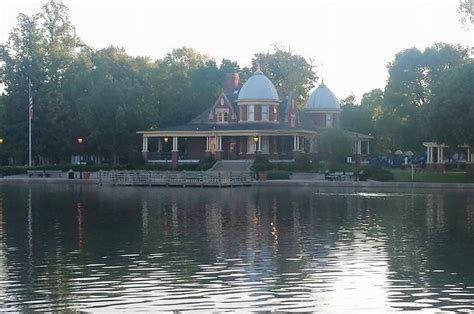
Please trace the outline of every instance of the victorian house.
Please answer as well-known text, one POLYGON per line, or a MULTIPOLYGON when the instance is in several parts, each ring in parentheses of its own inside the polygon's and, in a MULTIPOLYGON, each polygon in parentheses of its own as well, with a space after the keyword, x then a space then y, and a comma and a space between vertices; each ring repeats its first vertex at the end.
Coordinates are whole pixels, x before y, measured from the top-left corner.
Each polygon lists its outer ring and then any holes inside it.
MULTIPOLYGON (((302 110, 298 109, 292 95, 281 98, 271 80, 259 69, 240 87, 239 73, 227 74, 224 90, 214 104, 187 124, 162 129, 137 132, 143 136, 143 156, 149 162, 157 162, 170 161, 174 170, 180 162, 195 162, 212 154, 217 160, 252 159, 258 154, 267 154, 270 160, 291 160, 299 153, 317 153, 317 135, 325 128, 338 127, 341 109, 338 100, 329 88, 323 83, 311 94, 302 110)), ((369 153, 369 145, 370 135, 348 132, 353 142, 353 153, 357 160, 369 153)))

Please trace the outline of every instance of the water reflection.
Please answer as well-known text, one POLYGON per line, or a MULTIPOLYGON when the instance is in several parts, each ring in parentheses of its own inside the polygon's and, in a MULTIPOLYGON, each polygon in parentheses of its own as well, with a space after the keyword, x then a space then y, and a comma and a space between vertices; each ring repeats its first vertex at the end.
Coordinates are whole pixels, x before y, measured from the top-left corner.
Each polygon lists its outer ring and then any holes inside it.
POLYGON ((87 186, 3 186, 0 190, 0 306, 15 311, 39 310, 44 311, 71 309, 80 310, 236 310, 320 311, 325 312, 413 309, 464 310, 473 309, 474 297, 473 249, 474 197, 468 192, 440 193, 436 191, 418 192, 404 191, 376 193, 366 191, 265 188, 222 189, 122 188, 87 186))

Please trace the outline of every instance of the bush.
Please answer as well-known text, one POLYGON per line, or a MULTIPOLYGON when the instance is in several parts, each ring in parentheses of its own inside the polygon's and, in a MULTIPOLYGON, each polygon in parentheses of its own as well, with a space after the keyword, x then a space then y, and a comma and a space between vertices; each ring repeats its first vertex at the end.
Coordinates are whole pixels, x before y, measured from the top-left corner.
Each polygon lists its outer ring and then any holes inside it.
POLYGON ((307 154, 298 154, 295 158, 294 166, 295 170, 304 171, 308 171, 312 169, 312 163, 311 156, 307 154))
POLYGON ((343 131, 337 128, 328 128, 322 132, 318 139, 318 146, 321 153, 323 159, 331 164, 335 164, 340 163, 345 161, 346 157, 350 154, 351 146, 351 141, 349 136, 343 131))
POLYGON ((331 172, 354 172, 356 171, 355 166, 354 164, 340 163, 332 165, 333 164, 328 165, 328 170, 331 172))
POLYGON ((256 172, 266 171, 272 168, 267 155, 259 154, 256 157, 254 162, 252 166, 252 170, 256 172))
POLYGON ((200 160, 197 166, 196 170, 200 171, 204 171, 209 169, 214 165, 216 161, 214 156, 212 155, 208 156, 207 156, 200 160))
POLYGON ((268 172, 267 179, 270 180, 289 180, 290 178, 291 172, 287 171, 279 170, 271 170, 269 171, 268 172))
POLYGON ((368 178, 373 180, 380 181, 391 181, 394 179, 394 175, 389 169, 378 166, 363 166, 359 171, 359 172, 364 171, 367 175, 368 178))

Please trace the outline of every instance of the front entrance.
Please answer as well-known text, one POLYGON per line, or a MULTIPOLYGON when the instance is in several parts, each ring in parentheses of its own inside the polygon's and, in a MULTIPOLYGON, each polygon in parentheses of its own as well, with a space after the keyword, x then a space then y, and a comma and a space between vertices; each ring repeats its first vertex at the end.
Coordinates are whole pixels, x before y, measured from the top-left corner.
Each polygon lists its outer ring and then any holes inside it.
POLYGON ((229 144, 229 150, 228 159, 231 160, 237 160, 238 158, 238 153, 237 142, 235 140, 231 140, 229 144))

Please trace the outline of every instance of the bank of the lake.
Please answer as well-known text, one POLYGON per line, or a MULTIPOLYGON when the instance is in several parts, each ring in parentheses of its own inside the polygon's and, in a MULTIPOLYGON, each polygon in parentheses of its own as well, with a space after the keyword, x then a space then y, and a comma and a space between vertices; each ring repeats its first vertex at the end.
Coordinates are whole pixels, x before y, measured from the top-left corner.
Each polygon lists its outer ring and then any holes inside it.
MULTIPOLYGON (((299 180, 291 179, 293 180, 279 180, 253 181, 252 185, 259 187, 303 187, 332 188, 343 187, 347 188, 382 189, 390 188, 413 189, 445 189, 474 190, 474 183, 450 183, 428 182, 393 182, 395 181, 383 182, 370 180, 366 181, 348 181, 306 180, 297 179, 299 180)), ((68 184, 99 185, 100 181, 95 174, 90 179, 78 179, 56 178, 38 178, 18 175, 0 178, 0 184, 68 184)))

